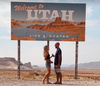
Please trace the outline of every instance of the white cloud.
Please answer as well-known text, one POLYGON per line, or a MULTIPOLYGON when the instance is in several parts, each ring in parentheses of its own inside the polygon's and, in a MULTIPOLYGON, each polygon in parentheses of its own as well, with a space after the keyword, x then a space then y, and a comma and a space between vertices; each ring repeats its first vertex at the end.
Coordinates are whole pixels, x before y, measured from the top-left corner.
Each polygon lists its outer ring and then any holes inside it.
POLYGON ((1 36, 0 39, 12 39, 8 36, 1 36))
POLYGON ((95 26, 96 28, 95 29, 98 27, 100 27, 100 19, 96 19, 98 20, 87 20, 86 23, 87 26, 95 26))
POLYGON ((0 15, 0 20, 3 22, 0 22, 0 27, 9 29, 10 27, 10 18, 9 17, 5 17, 0 15))
POLYGON ((98 3, 100 3, 100 0, 94 0, 98 3))
POLYGON ((95 41, 91 38, 87 36, 84 37, 86 37, 85 40, 87 42, 92 42, 95 41))
POLYGON ((6 32, 11 33, 11 29, 10 29, 6 32))
POLYGON ((0 18, 1 22, 0 23, 0 27, 4 28, 8 28, 6 29, 10 28, 10 3, 2 1, 0 1, 0 18))
POLYGON ((87 15, 86 26, 92 27, 90 28, 93 29, 97 29, 95 30, 99 29, 100 31, 100 19, 95 17, 97 16, 95 14, 93 18, 91 17, 93 13, 94 13, 92 8, 90 7, 89 6, 86 10, 86 17, 87 15), (95 18, 97 19, 94 19, 95 18))
POLYGON ((86 14, 88 18, 89 17, 92 15, 93 9, 90 7, 89 6, 86 10, 86 14))
POLYGON ((0 5, 8 5, 10 0, 1 0, 0 3, 0 5))
MULTIPOLYGON (((100 55, 99 52, 100 48, 99 50, 100 44, 98 42, 97 44, 90 42, 86 42, 82 44, 80 44, 79 49, 79 63, 91 62, 100 61, 99 59, 100 55), (90 44, 89 45, 89 43, 90 43, 90 44)), ((95 41, 95 40, 94 39, 94 41, 95 41)))

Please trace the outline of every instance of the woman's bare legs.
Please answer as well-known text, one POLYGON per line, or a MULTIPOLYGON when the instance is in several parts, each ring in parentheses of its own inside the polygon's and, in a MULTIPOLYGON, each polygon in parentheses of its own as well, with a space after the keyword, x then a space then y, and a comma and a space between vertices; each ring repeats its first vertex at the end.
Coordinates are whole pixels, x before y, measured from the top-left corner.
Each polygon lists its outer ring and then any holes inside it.
POLYGON ((47 79, 47 84, 50 84, 49 80, 49 76, 51 71, 51 67, 47 67, 47 72, 45 76, 42 81, 44 85, 45 83, 45 79, 47 79))
POLYGON ((47 78, 47 84, 50 84, 49 80, 49 76, 51 72, 51 67, 48 67, 47 70, 47 75, 48 73, 47 78))

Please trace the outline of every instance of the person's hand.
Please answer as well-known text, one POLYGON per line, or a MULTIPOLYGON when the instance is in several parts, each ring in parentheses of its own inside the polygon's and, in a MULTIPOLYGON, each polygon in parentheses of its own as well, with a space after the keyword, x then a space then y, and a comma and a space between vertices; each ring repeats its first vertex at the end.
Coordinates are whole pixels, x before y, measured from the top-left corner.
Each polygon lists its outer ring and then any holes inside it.
POLYGON ((59 63, 57 66, 56 64, 56 67, 60 67, 59 63))
POLYGON ((52 54, 52 57, 54 57, 54 54, 52 54))
POLYGON ((49 63, 54 63, 52 61, 49 63))

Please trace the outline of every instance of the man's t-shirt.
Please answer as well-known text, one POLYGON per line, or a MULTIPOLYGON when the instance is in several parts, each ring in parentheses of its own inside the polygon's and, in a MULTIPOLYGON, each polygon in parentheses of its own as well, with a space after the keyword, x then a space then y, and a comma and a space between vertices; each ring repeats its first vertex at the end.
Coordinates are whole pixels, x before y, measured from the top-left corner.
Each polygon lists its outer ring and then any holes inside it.
POLYGON ((60 64, 61 66, 62 58, 62 52, 60 48, 58 49, 57 50, 55 55, 54 64, 54 65, 58 65, 59 59, 59 55, 61 55, 61 59, 60 64))

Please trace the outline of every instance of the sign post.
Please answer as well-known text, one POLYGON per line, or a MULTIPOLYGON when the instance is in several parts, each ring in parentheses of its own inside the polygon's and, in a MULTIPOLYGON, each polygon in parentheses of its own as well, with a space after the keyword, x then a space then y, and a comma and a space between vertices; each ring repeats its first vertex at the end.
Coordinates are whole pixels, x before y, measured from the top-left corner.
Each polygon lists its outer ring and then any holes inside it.
POLYGON ((47 40, 47 44, 49 47, 49 40, 47 40))
POLYGON ((75 63, 75 79, 77 79, 78 73, 78 40, 77 38, 76 45, 76 50, 75 63))
POLYGON ((49 36, 47 36, 47 44, 49 48, 49 36))
POLYGON ((20 79, 20 40, 18 40, 18 79, 20 79))

